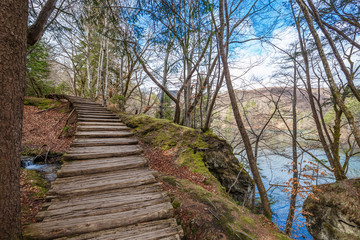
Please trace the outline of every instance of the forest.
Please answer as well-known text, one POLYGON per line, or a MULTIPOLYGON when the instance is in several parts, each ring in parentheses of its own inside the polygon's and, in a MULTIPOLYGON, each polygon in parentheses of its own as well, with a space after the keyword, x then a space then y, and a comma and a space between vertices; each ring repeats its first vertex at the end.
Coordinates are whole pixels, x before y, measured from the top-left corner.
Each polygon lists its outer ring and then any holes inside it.
POLYGON ((1 185, 0 208, 1 216, 0 233, 0 239, 17 239, 21 235, 19 205, 19 163, 24 96, 42 98, 50 94, 63 94, 89 98, 117 111, 169 120, 177 124, 205 133, 210 132, 226 140, 231 146, 234 154, 252 177, 256 187, 252 198, 260 201, 262 214, 279 225, 285 234, 298 239, 294 234, 294 224, 302 213, 299 205, 315 191, 318 184, 337 182, 360 177, 360 2, 356 0, 252 0, 154 0, 150 1, 134 0, 33 0, 25 1, 5 0, 0 3, 0 133, 1 185), (277 187, 286 199, 286 212, 281 220, 274 215, 273 205, 278 199, 272 194, 277 187), (268 173, 266 162, 281 165, 281 172, 268 173), (289 176, 283 181, 272 181, 283 172, 289 176))

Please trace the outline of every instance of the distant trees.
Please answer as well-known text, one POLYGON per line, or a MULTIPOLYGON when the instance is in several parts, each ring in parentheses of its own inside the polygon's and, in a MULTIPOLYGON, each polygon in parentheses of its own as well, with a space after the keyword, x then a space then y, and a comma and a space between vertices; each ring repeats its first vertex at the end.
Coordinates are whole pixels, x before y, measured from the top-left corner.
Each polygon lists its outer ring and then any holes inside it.
POLYGON ((54 87, 54 83, 49 81, 48 80, 50 73, 49 55, 49 51, 48 47, 44 42, 40 42, 35 46, 30 46, 28 49, 29 55, 28 53, 26 64, 27 68, 26 77, 26 95, 31 96, 43 97, 46 94, 53 93, 55 89, 54 87))

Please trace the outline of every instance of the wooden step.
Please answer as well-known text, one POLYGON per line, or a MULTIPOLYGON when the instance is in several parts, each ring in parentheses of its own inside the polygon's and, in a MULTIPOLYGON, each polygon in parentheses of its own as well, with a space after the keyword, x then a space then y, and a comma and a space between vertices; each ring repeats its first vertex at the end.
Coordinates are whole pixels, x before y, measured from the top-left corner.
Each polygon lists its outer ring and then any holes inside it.
POLYGON ((82 131, 120 131, 127 130, 127 131, 131 130, 131 129, 125 126, 105 126, 93 125, 89 125, 85 126, 81 125, 77 127, 77 130, 82 131))
POLYGON ((114 115, 96 115, 82 114, 78 114, 79 118, 84 118, 99 119, 118 119, 118 117, 114 115))
POLYGON ((76 147, 70 148, 68 152, 64 155, 64 160, 83 160, 101 158, 116 157, 120 157, 134 155, 143 153, 142 152, 142 148, 137 145, 121 145, 119 146, 104 146, 82 147, 76 147))
POLYGON ((129 131, 77 131, 75 135, 76 138, 116 138, 129 137, 133 136, 133 133, 129 131))
POLYGON ((64 208, 51 209, 51 205, 46 211, 39 212, 37 216, 37 221, 54 221, 62 219, 76 218, 81 217, 101 215, 112 213, 129 211, 138 208, 154 205, 168 201, 167 194, 158 192, 158 193, 137 194, 125 195, 120 195, 109 197, 105 199, 101 198, 95 199, 76 205, 68 205, 64 208))
MULTIPOLYGON (((130 145, 137 144, 138 142, 138 140, 134 138, 77 138, 76 140, 75 138, 71 144, 71 147, 81 147, 100 146, 105 146, 124 145, 130 145)), ((79 128, 80 126, 76 127, 79 128)))
POLYGON ((116 115, 109 111, 91 111, 77 110, 78 115, 91 115, 100 116, 98 115, 103 116, 116 116, 116 115))
POLYGON ((93 125, 91 126, 95 125, 108 126, 125 126, 125 124, 121 122, 98 122, 95 121, 91 122, 78 122, 77 125, 83 125, 81 126, 89 125, 93 125))
POLYGON ((67 238, 62 238, 58 240, 79 240, 96 239, 100 240, 109 239, 134 240, 134 239, 149 240, 169 239, 174 240, 180 240, 179 230, 176 221, 173 219, 167 219, 163 220, 160 220, 143 223, 126 227, 118 228, 102 231, 85 234, 67 238))
POLYGON ((146 168, 144 169, 140 169, 132 170, 114 171, 110 173, 104 173, 81 176, 77 176, 64 178, 57 178, 52 184, 49 194, 53 198, 56 196, 63 197, 67 197, 76 194, 80 195, 95 194, 104 191, 108 191, 117 189, 126 188, 144 185, 149 184, 157 182, 152 174, 154 173, 146 168))
POLYGON ((93 122, 122 122, 118 119, 105 119, 91 118, 85 117, 87 118, 83 117, 79 117, 78 120, 78 121, 93 122))
POLYGON ((51 209, 64 208, 68 206, 77 205, 81 204, 85 202, 93 200, 97 200, 100 198, 108 198, 113 196, 122 195, 130 195, 135 193, 140 194, 145 194, 155 192, 162 192, 162 185, 157 182, 154 183, 141 185, 133 187, 114 189, 102 192, 98 192, 94 195, 90 194, 63 196, 65 197, 57 197, 56 199, 49 197, 47 197, 48 202, 46 202, 47 206, 46 205, 45 209, 51 209))
POLYGON ((101 104, 97 103, 85 102, 81 102, 83 103, 77 102, 79 103, 73 103, 73 106, 76 107, 105 107, 101 104))
POLYGON ((101 173, 134 168, 141 168, 146 167, 148 163, 146 159, 142 156, 129 156, 125 157, 101 158, 90 160, 81 160, 77 161, 65 162, 62 167, 57 173, 58 177, 66 177, 82 175, 87 175, 97 173, 101 173))
POLYGON ((72 236, 80 234, 122 227, 144 222, 170 218, 173 214, 173 209, 170 203, 166 202, 133 210, 96 216, 91 216, 76 218, 45 222, 32 224, 25 229, 25 237, 36 239, 51 239, 68 236, 72 236))
POLYGON ((94 106, 86 105, 75 105, 74 107, 77 109, 92 110, 107 110, 107 108, 103 106, 99 105, 92 105, 94 106))

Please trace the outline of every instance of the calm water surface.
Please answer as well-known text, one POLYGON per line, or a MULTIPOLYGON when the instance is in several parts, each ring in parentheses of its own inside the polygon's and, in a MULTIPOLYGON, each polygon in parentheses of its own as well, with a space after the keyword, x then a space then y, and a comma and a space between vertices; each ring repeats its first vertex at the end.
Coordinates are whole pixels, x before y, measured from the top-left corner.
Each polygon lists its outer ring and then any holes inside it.
MULTIPOLYGON (((258 166, 260 169, 266 189, 270 189, 268 193, 270 198, 273 203, 271 207, 273 211, 273 221, 278 225, 281 230, 284 230, 289 209, 289 197, 282 186, 286 184, 291 177, 292 179, 292 173, 287 171, 292 168, 291 163, 292 161, 285 157, 269 153, 271 152, 264 151, 264 156, 258 158, 258 166), (273 186, 275 185, 283 185, 281 186, 273 186)), ((302 206, 304 199, 298 196, 297 206, 292 238, 297 239, 313 239, 306 229, 305 223, 305 219, 300 212, 302 210, 302 206)), ((313 176, 316 180, 312 181, 307 179, 312 185, 328 183, 331 183, 335 181, 333 177, 328 173, 323 177, 315 172, 311 170, 307 170, 303 173, 313 176)), ((355 156, 350 159, 349 168, 347 175, 350 178, 360 177, 360 156, 355 156)), ((299 158, 299 167, 304 168, 312 159, 309 155, 305 155, 299 158)), ((321 159, 325 159, 325 153, 321 150, 313 150, 312 153, 321 159)), ((290 148, 285 152, 291 156, 291 150, 290 148)), ((325 170, 320 165, 320 171, 325 170)), ((344 159, 344 155, 341 155, 342 159, 344 159)))

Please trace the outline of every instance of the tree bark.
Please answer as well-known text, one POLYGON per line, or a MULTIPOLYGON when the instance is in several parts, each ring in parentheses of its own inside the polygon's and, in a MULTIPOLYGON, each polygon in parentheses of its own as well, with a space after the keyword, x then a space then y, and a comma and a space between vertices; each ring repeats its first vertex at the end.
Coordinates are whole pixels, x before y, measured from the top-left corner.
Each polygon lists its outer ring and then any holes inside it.
POLYGON ((46 25, 51 14, 55 8, 56 6, 57 0, 48 0, 43 7, 40 12, 39 15, 34 23, 28 28, 27 39, 27 44, 31 46, 35 44, 42 36, 44 32, 45 28, 46 25))
POLYGON ((294 53, 294 58, 293 62, 294 66, 293 85, 292 109, 292 122, 293 120, 292 129, 292 162, 293 170, 292 168, 293 174, 293 185, 291 189, 290 206, 285 228, 285 232, 287 235, 291 235, 291 230, 292 228, 295 211, 296 205, 296 201, 298 190, 299 185, 298 172, 298 166, 297 143, 297 89, 297 74, 296 76, 297 69, 296 60, 296 56, 294 53))
MULTIPOLYGON (((244 124, 242 120, 238 106, 237 101, 231 80, 230 72, 228 64, 223 41, 224 29, 225 25, 224 14, 224 8, 227 12, 227 6, 224 7, 224 1, 226 4, 226 0, 219 0, 219 8, 220 28, 217 36, 219 44, 220 55, 223 65, 224 70, 225 78, 233 112, 235 120, 243 140, 245 147, 249 164, 253 175, 254 180, 258 189, 263 207, 264 214, 268 219, 272 220, 272 215, 270 205, 265 187, 264 186, 259 172, 257 167, 256 160, 253 154, 251 143, 244 124)), ((230 41, 226 41, 227 44, 230 41)), ((229 38, 229 35, 226 37, 229 38)))
MULTIPOLYGON (((315 26, 314 28, 313 22, 307 7, 303 0, 296 0, 300 7, 308 24, 311 33, 315 41, 316 46, 320 57, 323 64, 326 75, 328 79, 331 91, 336 103, 344 113, 348 121, 348 122, 358 146, 360 146, 360 133, 353 116, 349 109, 346 106, 344 102, 341 97, 341 94, 334 80, 333 76, 331 72, 329 63, 328 62, 324 51, 321 42, 320 38, 316 31, 315 26)), ((332 161, 330 164, 334 170, 334 174, 337 180, 342 180, 347 178, 342 173, 340 164, 336 162, 332 161)))
POLYGON ((354 84, 353 80, 354 76, 348 70, 341 56, 340 55, 334 42, 328 31, 326 29, 316 8, 311 0, 307 0, 308 3, 312 11, 312 13, 316 22, 327 39, 332 50, 339 64, 342 71, 346 77, 349 86, 354 95, 359 102, 360 102, 360 94, 355 85, 354 84))
POLYGON ((27 0, 1 0, 0 5, 0 85, 0 131, 1 135, 0 140, 0 221, 0 239, 21 239, 20 211, 20 152, 22 125, 26 64, 25 66, 28 4, 27 0))

